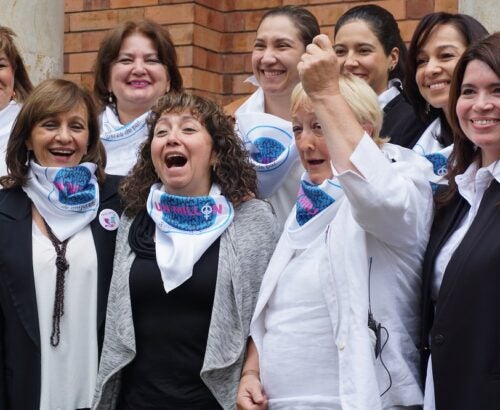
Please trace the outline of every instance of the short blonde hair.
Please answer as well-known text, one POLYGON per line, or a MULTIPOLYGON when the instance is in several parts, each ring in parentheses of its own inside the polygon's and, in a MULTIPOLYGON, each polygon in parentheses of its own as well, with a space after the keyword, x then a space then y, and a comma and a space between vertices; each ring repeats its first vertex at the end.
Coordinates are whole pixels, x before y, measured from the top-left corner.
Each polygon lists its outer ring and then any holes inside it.
MULTIPOLYGON (((362 126, 366 124, 370 125, 373 129, 371 137, 379 147, 384 143, 388 142, 388 138, 381 138, 380 133, 383 117, 376 94, 370 86, 364 81, 356 76, 340 76, 339 82, 340 92, 353 112, 358 122, 362 126)), ((295 86, 292 93, 291 100, 291 111, 293 115, 300 108, 312 109, 311 101, 303 89, 301 82, 295 86)))

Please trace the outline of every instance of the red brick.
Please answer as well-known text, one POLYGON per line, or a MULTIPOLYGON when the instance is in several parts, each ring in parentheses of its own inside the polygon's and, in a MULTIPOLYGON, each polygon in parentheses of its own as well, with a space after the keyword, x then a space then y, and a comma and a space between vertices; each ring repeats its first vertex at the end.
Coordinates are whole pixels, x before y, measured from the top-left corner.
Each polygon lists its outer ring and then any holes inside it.
POLYGON ((145 8, 145 17, 152 19, 157 22, 163 24, 169 24, 190 23, 194 22, 194 4, 186 3, 185 4, 171 5, 165 5, 145 8))
POLYGON ((192 80, 193 88, 197 89, 211 92, 216 93, 222 93, 222 78, 221 74, 206 71, 193 68, 192 71, 192 80))
POLYGON ((82 51, 82 34, 80 33, 65 33, 64 36, 64 50, 66 53, 71 52, 78 52, 82 51))
POLYGON ((181 67, 180 70, 181 75, 183 79, 183 84, 184 88, 189 89, 191 89, 193 83, 192 79, 192 75, 193 69, 190 67, 181 67))
POLYGON ((406 0, 406 7, 407 9, 406 13, 406 17, 411 19, 414 18, 421 18, 427 14, 434 12, 434 0, 406 0))
POLYGON ((130 8, 126 9, 119 9, 118 12, 118 20, 121 24, 121 22, 130 21, 135 21, 144 19, 145 15, 145 9, 143 8, 130 8))
POLYGON ((85 31, 90 30, 109 29, 117 25, 118 21, 118 11, 105 10, 107 11, 86 12, 70 14, 70 31, 85 31))
POLYGON ((65 71, 69 73, 77 73, 92 72, 93 68, 94 60, 95 62, 96 53, 76 53, 74 54, 67 54, 67 66, 65 71))
POLYGON ((249 10, 268 9, 280 6, 283 4, 283 0, 235 0, 234 3, 233 10, 249 10))
POLYGON ((193 24, 183 24, 179 25, 170 25, 167 27, 171 36, 173 42, 176 46, 180 45, 184 45, 193 44, 193 24))
MULTIPOLYGON (((219 0, 197 0, 196 3, 218 11, 225 11, 230 10, 229 6, 230 6, 228 1, 227 0, 223 1, 219 0)), ((171 0, 161 0, 162 2, 167 3, 171 0)))
POLYGON ((206 28, 198 25, 194 26, 193 40, 195 45, 211 50, 219 52, 225 52, 223 39, 225 37, 222 33, 212 30, 206 28))
POLYGON ((437 11, 442 11, 452 13, 457 13, 458 11, 458 0, 435 0, 435 6, 434 10, 437 11))
POLYGON ((158 0, 109 0, 110 2, 110 8, 114 9, 115 8, 131 8, 135 7, 152 6, 159 5, 158 0))
POLYGON ((89 11, 91 10, 108 9, 110 8, 110 0, 84 0, 83 4, 84 6, 84 10, 88 10, 89 11))
POLYGON ((251 52, 255 38, 255 32, 246 32, 244 33, 235 33, 229 37, 229 42, 227 48, 229 50, 236 53, 241 52, 251 52))
POLYGON ((64 9, 65 13, 75 12, 84 10, 84 0, 65 0, 65 2, 64 9))
POLYGON ((194 22, 205 27, 221 32, 225 31, 224 22, 224 14, 218 11, 212 10, 195 4, 194 13, 194 22))
MULTIPOLYGON (((232 73, 241 73, 247 71, 248 67, 246 65, 247 56, 251 58, 248 54, 229 54, 224 56, 224 66, 223 72, 227 74, 232 73)), ((250 67, 251 69, 251 64, 250 67)))
POLYGON ((105 30, 103 31, 98 31, 86 32, 82 33, 81 38, 81 47, 82 51, 97 51, 99 48, 102 41, 106 36, 109 30, 105 30))
POLYGON ((65 14, 64 19, 64 32, 66 33, 70 31, 70 21, 69 14, 65 14))
POLYGON ((176 51, 178 59, 178 63, 179 67, 193 66, 193 46, 178 46, 180 47, 176 47, 176 51))

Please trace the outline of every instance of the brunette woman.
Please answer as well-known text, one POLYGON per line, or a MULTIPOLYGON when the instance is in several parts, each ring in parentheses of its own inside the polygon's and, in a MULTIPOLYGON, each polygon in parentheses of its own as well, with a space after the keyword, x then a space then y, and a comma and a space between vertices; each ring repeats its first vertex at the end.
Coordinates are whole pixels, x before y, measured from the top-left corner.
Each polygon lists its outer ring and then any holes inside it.
POLYGON ((434 172, 443 182, 447 167, 447 160, 452 148, 453 139, 449 121, 450 116, 449 107, 449 99, 450 87, 454 69, 461 55, 470 44, 487 35, 487 30, 476 20, 470 16, 462 14, 452 14, 444 12, 436 12, 426 16, 418 23, 411 40, 407 62, 407 74, 405 84, 405 90, 412 105, 422 121, 428 126, 412 149, 424 156, 433 164, 434 172))
POLYGON ((384 113, 381 136, 390 138, 391 143, 409 148, 413 147, 425 128, 424 124, 419 120, 412 107, 407 101, 402 88, 402 84, 405 79, 405 64, 407 56, 406 46, 401 37, 398 25, 392 14, 384 8, 373 4, 356 6, 350 9, 340 17, 335 26, 334 37, 334 48, 342 67, 342 71, 359 77, 366 81, 374 90, 377 94, 380 106, 384 113))
POLYGON ((282 226, 293 206, 303 170, 294 142, 291 126, 290 99, 293 88, 299 81, 297 65, 305 48, 320 31, 319 25, 313 14, 301 7, 288 5, 272 9, 265 13, 259 24, 252 54, 253 81, 259 88, 243 103, 238 101, 225 108, 227 112, 235 115, 239 132, 244 141, 258 176, 260 197, 268 199, 273 206, 282 226))
POLYGON ((128 21, 120 24, 111 30, 101 44, 96 60, 94 78, 94 93, 101 106, 101 139, 106 149, 108 159, 106 171, 111 174, 126 175, 137 161, 139 147, 147 137, 146 117, 157 99, 169 91, 179 91, 182 87, 182 78, 177 65, 177 57, 174 45, 168 31, 160 25, 150 20, 128 21))
POLYGON ((255 172, 234 129, 234 122, 212 101, 189 94, 170 93, 160 99, 152 111, 148 138, 141 151, 140 159, 121 189, 126 206, 119 232, 106 323, 106 333, 94 406, 99 409, 188 409, 193 410, 234 409, 238 382, 245 353, 246 341, 261 279, 275 245, 277 234, 276 221, 269 204, 255 198, 256 183, 255 172))
POLYGON ((91 95, 73 83, 63 80, 46 80, 39 85, 25 101, 13 128, 7 148, 8 175, 0 179, 3 189, 0 193, 0 331, 0 408, 7 410, 30 409, 45 410, 90 408, 97 375, 98 361, 104 330, 104 320, 120 209, 117 191, 117 178, 104 175, 105 155, 99 137, 98 117, 91 95))

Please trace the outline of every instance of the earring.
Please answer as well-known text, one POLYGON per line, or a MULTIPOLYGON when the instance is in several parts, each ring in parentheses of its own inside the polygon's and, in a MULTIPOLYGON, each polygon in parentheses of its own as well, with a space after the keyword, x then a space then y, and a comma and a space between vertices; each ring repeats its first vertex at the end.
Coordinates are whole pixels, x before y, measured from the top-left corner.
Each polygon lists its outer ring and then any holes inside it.
POLYGON ((112 92, 110 91, 108 95, 108 100, 110 105, 112 105, 114 100, 113 96, 114 98, 114 96, 112 92))
POLYGON ((430 104, 427 102, 426 101, 425 110, 426 115, 428 115, 430 112, 430 104))

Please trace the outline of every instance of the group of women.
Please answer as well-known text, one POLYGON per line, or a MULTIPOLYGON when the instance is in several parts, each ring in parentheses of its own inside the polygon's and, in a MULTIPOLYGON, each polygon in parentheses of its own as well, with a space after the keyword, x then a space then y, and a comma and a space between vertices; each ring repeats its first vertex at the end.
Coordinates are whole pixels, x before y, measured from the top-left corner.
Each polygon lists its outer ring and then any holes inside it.
POLYGON ((94 96, 67 80, 46 80, 33 89, 9 28, 0 27, 0 145, 5 153, 0 194, 0 405, 1 409, 393 409, 496 409, 500 404, 499 296, 500 110, 500 33, 489 35, 479 21, 462 14, 433 13, 420 20, 407 51, 393 15, 377 5, 363 5, 349 9, 337 22, 332 41, 321 33, 316 18, 304 8, 286 5, 266 12, 258 27, 252 55, 254 94, 222 109, 213 101, 184 92, 175 49, 167 30, 152 21, 126 22, 111 30, 101 44, 95 67, 94 96))

